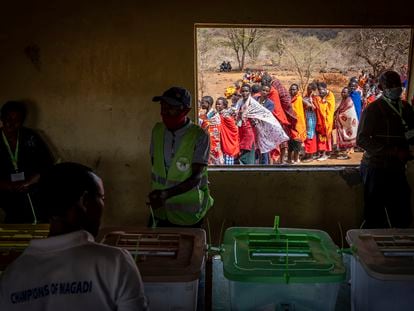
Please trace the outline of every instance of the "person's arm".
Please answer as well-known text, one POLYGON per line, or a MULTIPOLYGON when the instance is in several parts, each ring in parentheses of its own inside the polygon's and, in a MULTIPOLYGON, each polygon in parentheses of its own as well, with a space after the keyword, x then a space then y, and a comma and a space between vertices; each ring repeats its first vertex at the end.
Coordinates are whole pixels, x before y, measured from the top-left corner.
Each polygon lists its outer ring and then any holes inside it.
POLYGON ((154 190, 150 192, 149 196, 151 207, 155 208, 159 208, 164 206, 166 200, 171 197, 184 193, 190 190, 199 184, 203 173, 204 167, 206 167, 206 164, 192 163, 192 175, 181 183, 169 188, 161 190, 160 189, 154 190))
POLYGON ((268 99, 267 99, 265 103, 265 107, 270 111, 273 112, 274 108, 274 104, 272 100, 268 99))
POLYGON ((315 110, 315 107, 313 103, 312 104, 312 100, 311 97, 304 97, 302 100, 305 109, 315 110))
POLYGON ((53 155, 48 146, 39 134, 34 131, 30 129, 26 129, 28 132, 28 139, 31 143, 31 161, 33 161, 32 167, 34 168, 33 172, 29 175, 25 176, 25 181, 19 183, 16 187, 16 191, 21 192, 27 192, 34 185, 38 183, 41 174, 53 165, 55 161, 53 155))
POLYGON ((121 249, 123 254, 118 277, 118 284, 113 284, 117 286, 117 299, 116 303, 118 311, 145 311, 149 310, 149 305, 148 300, 144 292, 144 286, 141 275, 139 271, 135 262, 130 253, 123 249, 121 249))
POLYGON ((376 154, 383 151, 385 145, 375 139, 375 129, 377 122, 384 122, 385 120, 381 116, 376 114, 374 108, 379 108, 371 106, 364 110, 359 121, 359 124, 357 133, 356 144, 363 149, 369 153, 367 154, 376 154))
POLYGON ((396 158, 405 163, 409 158, 409 151, 396 145, 392 145, 388 146, 384 143, 380 141, 377 137, 379 135, 377 126, 378 122, 386 122, 384 114, 380 110, 379 112, 381 102, 377 102, 377 106, 369 106, 363 111, 361 116, 357 134, 357 145, 365 150, 370 156, 377 155, 384 157, 396 158))
POLYGON ((38 172, 37 174, 33 174, 30 176, 24 181, 16 183, 15 187, 15 191, 20 192, 27 192, 30 188, 31 186, 36 184, 38 183, 40 178, 40 174, 38 172))
POLYGON ((152 208, 159 208, 164 206, 166 200, 171 197, 184 193, 199 185, 204 171, 208 163, 209 154, 210 150, 210 139, 207 133, 203 132, 199 137, 195 145, 195 150, 194 150, 192 166, 191 165, 192 172, 191 176, 182 182, 170 188, 165 189, 161 190, 157 189, 150 192, 149 197, 152 208))

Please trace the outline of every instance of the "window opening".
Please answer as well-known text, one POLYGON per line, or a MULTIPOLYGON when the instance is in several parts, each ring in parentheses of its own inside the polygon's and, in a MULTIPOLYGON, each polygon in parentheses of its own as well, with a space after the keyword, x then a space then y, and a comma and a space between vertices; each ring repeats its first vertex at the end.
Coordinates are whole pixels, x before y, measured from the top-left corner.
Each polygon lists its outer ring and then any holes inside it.
POLYGON ((312 166, 354 166, 360 163, 362 152, 354 143, 359 115, 364 108, 382 94, 377 85, 377 77, 383 70, 392 69, 400 73, 404 87, 403 98, 407 95, 410 47, 411 43, 411 28, 324 28, 238 27, 196 25, 196 33, 198 122, 210 135, 211 142, 209 166, 258 165, 307 167, 312 166), (250 93, 249 99, 242 102, 243 94, 250 93), (272 148, 275 140, 284 140, 272 148), (280 127, 288 138, 281 136, 280 127))

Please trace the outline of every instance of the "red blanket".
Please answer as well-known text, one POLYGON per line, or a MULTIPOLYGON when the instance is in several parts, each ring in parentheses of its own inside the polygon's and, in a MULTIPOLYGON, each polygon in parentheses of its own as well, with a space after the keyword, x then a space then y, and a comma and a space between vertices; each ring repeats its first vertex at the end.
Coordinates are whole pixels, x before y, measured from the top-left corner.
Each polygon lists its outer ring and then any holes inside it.
POLYGON ((235 120, 231 117, 225 117, 221 116, 221 130, 220 134, 221 140, 221 145, 223 153, 233 157, 238 155, 240 151, 239 144, 239 137, 238 128, 235 123, 235 120))

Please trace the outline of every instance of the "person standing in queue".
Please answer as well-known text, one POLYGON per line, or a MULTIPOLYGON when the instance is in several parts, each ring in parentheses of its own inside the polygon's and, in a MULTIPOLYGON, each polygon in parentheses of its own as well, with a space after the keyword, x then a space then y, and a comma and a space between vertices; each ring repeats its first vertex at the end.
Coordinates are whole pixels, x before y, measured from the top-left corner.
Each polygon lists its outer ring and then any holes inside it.
POLYGON ((172 87, 159 96, 155 96, 152 100, 156 102, 160 102, 162 122, 156 123, 152 131, 150 151, 152 166, 152 190, 148 195, 151 207, 155 210, 149 221, 149 226, 168 227, 180 226, 187 227, 201 227, 204 217, 214 201, 210 194, 208 183, 207 167, 210 147, 209 135, 197 125, 193 123, 187 115, 191 109, 191 94, 183 87, 172 87))
POLYGON ((2 125, 0 129, 1 134, 0 143, 0 207, 5 213, 4 223, 30 223, 47 222, 47 218, 44 210, 38 202, 38 181, 41 173, 53 166, 54 158, 47 145, 38 133, 23 125, 26 118, 27 112, 24 102, 20 101, 8 101, 1 107, 0 114, 0 118, 2 125))
POLYGON ((370 104, 362 113, 357 134, 356 144, 365 151, 361 161, 360 170, 364 187, 364 228, 386 228, 390 227, 405 228, 410 227, 413 221, 411 205, 411 190, 406 175, 406 168, 407 162, 413 160, 414 140, 414 111, 412 106, 405 101, 401 100, 402 86, 399 73, 389 70, 381 74, 379 78, 379 86, 383 92, 382 96, 370 104))

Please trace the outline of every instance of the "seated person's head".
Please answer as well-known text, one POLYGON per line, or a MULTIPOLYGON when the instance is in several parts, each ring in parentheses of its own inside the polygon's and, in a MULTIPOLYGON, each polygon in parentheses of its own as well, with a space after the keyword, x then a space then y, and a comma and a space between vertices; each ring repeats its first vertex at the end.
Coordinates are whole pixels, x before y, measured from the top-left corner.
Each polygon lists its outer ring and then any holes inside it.
POLYGON ((47 211, 51 224, 50 235, 56 235, 73 232, 79 230, 85 230, 95 236, 97 235, 99 228, 104 205, 104 191, 102 181, 91 169, 80 164, 67 162, 58 164, 52 167, 48 172, 41 176, 39 184, 40 203, 47 211))

